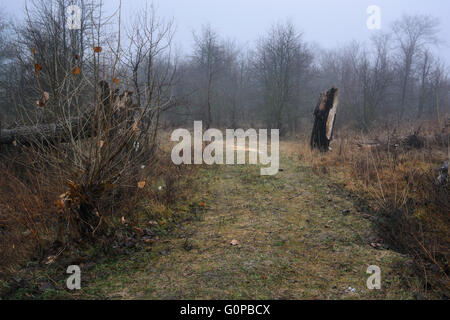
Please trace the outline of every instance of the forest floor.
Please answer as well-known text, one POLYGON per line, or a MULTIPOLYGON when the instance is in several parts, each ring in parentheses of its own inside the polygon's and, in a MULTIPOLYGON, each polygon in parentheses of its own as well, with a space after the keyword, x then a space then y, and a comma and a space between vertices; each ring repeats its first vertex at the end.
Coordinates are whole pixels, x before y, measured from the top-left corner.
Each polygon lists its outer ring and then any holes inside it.
MULTIPOLYGON (((353 196, 328 179, 316 174, 309 165, 301 162, 296 151, 296 143, 282 142, 280 148, 280 172, 274 176, 260 176, 259 166, 227 165, 203 167, 196 171, 190 193, 201 200, 205 209, 194 219, 189 219, 179 224, 170 232, 160 232, 160 240, 152 244, 151 249, 135 251, 126 256, 120 256, 91 264, 86 270, 82 268, 82 289, 75 292, 64 290, 49 289, 40 296, 46 298, 137 299, 414 299, 415 278, 408 276, 408 257, 387 249, 372 246, 375 236, 367 212, 361 212, 353 196), (365 284, 369 276, 366 272, 368 265, 378 265, 381 269, 381 290, 369 290, 365 284), (233 240, 238 240, 236 245, 230 244, 233 240)), ((45 280, 46 275, 41 275, 41 281, 45 280)))

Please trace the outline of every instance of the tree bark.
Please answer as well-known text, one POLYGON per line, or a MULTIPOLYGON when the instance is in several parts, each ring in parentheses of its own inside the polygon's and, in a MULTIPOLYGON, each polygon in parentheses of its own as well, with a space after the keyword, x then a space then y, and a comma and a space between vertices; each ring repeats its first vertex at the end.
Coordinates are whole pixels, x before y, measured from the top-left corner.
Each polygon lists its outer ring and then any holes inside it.
POLYGON ((338 89, 334 87, 329 90, 320 94, 319 98, 318 103, 314 111, 314 123, 310 143, 312 149, 317 148, 321 151, 325 152, 329 150, 329 145, 331 141, 333 136, 334 124, 336 116, 336 112, 338 103, 338 89))

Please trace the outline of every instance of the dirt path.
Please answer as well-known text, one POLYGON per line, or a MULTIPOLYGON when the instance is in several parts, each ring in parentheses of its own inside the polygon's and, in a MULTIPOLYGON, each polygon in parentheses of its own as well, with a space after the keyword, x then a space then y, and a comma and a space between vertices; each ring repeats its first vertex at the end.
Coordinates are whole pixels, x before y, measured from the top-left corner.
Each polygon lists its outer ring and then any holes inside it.
POLYGON ((400 299, 411 298, 411 293, 407 291, 401 281, 399 267, 406 259, 393 251, 373 249, 368 240, 371 235, 370 222, 358 213, 351 200, 338 195, 307 166, 300 163, 295 155, 289 151, 294 149, 290 143, 282 143, 280 166, 283 170, 275 176, 260 176, 258 166, 221 166, 201 169, 198 175, 199 189, 196 194, 200 193, 208 208, 201 219, 184 224, 171 236, 155 244, 150 252, 137 253, 112 265, 97 266, 95 271, 100 275, 104 271, 105 275, 89 285, 85 292, 92 292, 111 298, 180 299, 304 299, 369 298, 382 299, 389 298, 400 299), (382 273, 382 290, 368 290, 366 286, 366 268, 372 264, 380 266, 382 273), (229 243, 234 239, 240 243, 235 247, 229 243))

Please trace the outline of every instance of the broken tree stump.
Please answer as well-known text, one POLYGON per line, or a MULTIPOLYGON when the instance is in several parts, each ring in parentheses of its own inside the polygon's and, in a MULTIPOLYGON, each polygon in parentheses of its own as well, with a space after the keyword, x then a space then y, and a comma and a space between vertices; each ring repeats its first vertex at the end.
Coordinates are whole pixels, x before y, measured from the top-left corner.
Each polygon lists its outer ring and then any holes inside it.
POLYGON ((329 90, 320 94, 319 99, 314 111, 314 123, 310 143, 312 149, 317 148, 321 151, 325 152, 329 150, 329 145, 332 139, 337 107, 338 103, 338 89, 334 87, 329 90))

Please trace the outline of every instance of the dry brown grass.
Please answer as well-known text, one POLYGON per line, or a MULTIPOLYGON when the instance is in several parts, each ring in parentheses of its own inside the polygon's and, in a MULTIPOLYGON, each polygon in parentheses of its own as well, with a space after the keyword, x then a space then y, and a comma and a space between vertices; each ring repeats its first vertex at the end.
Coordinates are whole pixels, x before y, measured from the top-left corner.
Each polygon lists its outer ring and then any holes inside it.
POLYGON ((333 150, 324 154, 313 151, 305 144, 301 147, 300 156, 304 161, 309 162, 317 173, 337 178, 346 189, 361 197, 368 203, 376 217, 376 227, 380 235, 389 246, 401 252, 411 254, 415 259, 417 271, 421 273, 424 279, 424 293, 432 292, 442 297, 449 297, 450 289, 448 261, 450 257, 450 200, 448 196, 450 187, 449 179, 443 184, 436 184, 436 169, 442 165, 443 161, 448 159, 448 133, 438 130, 427 124, 423 124, 414 133, 424 142, 422 147, 409 146, 402 137, 407 133, 412 134, 411 129, 392 131, 386 130, 378 130, 372 136, 356 134, 349 131, 340 134, 333 144, 333 150))
POLYGON ((57 208, 48 204, 52 202, 52 198, 56 200, 57 186, 51 194, 45 191, 39 176, 35 176, 26 171, 22 176, 27 176, 28 184, 18 177, 18 174, 14 172, 3 164, 0 169, 0 230, 2 241, 0 248, 0 255, 2 259, 0 266, 0 274, 6 274, 14 272, 14 267, 26 261, 26 259, 33 255, 39 256, 43 254, 44 249, 49 247, 49 244, 56 240, 58 230, 57 227, 61 216, 57 214, 57 208))
MULTIPOLYGON (((129 225, 137 225, 140 212, 144 211, 145 204, 152 200, 166 207, 175 201, 181 193, 179 182, 189 169, 182 166, 178 167, 173 165, 165 150, 159 150, 146 159, 144 151, 137 156, 131 156, 132 151, 115 149, 104 143, 103 158, 97 150, 90 152, 83 167, 75 167, 71 158, 63 151, 64 145, 55 149, 38 150, 33 147, 21 147, 20 154, 14 151, 0 161, 0 235, 2 240, 0 246, 0 274, 5 277, 15 274, 19 268, 31 260, 36 260, 44 265, 47 258, 75 245, 89 242, 100 246, 111 247, 116 229, 121 227, 122 216, 129 225), (117 151, 119 159, 115 159, 110 163, 105 161, 104 157, 117 151)), ((91 142, 85 141, 86 146, 91 142)))

